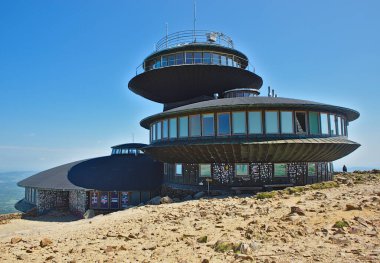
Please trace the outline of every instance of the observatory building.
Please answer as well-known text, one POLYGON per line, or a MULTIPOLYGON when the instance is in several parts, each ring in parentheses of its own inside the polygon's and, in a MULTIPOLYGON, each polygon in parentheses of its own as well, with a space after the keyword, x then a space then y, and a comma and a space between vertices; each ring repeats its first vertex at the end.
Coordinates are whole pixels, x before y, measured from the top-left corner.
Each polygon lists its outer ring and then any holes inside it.
POLYGON ((267 96, 259 96, 263 81, 245 54, 235 48, 231 38, 220 32, 193 30, 177 32, 166 36, 156 44, 156 50, 146 58, 136 70, 136 74, 128 84, 130 90, 147 99, 163 104, 163 112, 144 118, 139 124, 150 131, 149 144, 126 144, 113 147, 112 155, 63 165, 34 175, 17 184, 25 189, 25 198, 16 205, 21 210, 35 206, 40 214, 56 207, 63 207, 82 214, 89 208, 97 210, 118 210, 147 201, 155 195, 171 193, 179 196, 209 189, 213 191, 257 191, 331 180, 333 171, 332 162, 349 154, 358 148, 359 144, 348 139, 348 124, 359 117, 359 112, 348 108, 304 100, 278 97, 269 88, 267 96))

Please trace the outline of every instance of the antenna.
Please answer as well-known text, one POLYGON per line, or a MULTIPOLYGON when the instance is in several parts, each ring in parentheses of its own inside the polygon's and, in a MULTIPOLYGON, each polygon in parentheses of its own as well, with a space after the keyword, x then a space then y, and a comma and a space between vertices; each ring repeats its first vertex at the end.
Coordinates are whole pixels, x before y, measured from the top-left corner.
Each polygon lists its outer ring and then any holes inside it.
POLYGON ((194 6, 193 21, 193 34, 194 42, 196 42, 195 32, 196 28, 196 1, 194 0, 194 6))

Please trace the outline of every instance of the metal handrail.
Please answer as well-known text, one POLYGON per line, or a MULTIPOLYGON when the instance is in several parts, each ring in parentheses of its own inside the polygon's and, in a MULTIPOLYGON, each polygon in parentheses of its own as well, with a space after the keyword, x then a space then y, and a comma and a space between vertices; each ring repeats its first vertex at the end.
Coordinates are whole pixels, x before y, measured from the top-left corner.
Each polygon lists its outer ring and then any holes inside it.
POLYGON ((219 32, 212 31, 206 30, 184 30, 186 31, 181 31, 173 33, 167 35, 161 39, 156 43, 156 51, 165 50, 163 49, 196 43, 202 43, 211 45, 215 45, 224 46, 229 48, 233 48, 233 42, 231 38, 223 33, 219 32))

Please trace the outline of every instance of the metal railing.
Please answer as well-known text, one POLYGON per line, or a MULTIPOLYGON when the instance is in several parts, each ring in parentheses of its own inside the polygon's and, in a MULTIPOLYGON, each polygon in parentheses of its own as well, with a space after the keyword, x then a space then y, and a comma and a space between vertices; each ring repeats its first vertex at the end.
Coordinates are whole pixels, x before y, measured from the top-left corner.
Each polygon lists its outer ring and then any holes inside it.
POLYGON ((169 48, 174 47, 196 43, 202 43, 212 45, 218 45, 230 48, 233 48, 233 42, 231 38, 223 33, 219 32, 212 31, 206 30, 184 30, 186 31, 181 31, 169 34, 164 37, 157 42, 155 46, 157 52, 158 51, 169 48))

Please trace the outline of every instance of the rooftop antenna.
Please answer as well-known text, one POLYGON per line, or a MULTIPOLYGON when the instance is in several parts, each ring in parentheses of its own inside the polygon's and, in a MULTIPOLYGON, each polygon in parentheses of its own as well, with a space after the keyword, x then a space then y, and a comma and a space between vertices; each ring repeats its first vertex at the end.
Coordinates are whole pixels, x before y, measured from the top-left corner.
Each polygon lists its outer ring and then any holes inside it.
POLYGON ((196 42, 195 32, 196 28, 196 1, 194 0, 194 6, 193 21, 193 34, 194 42, 196 42))

